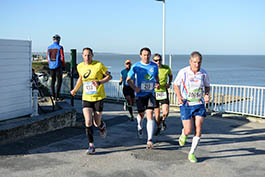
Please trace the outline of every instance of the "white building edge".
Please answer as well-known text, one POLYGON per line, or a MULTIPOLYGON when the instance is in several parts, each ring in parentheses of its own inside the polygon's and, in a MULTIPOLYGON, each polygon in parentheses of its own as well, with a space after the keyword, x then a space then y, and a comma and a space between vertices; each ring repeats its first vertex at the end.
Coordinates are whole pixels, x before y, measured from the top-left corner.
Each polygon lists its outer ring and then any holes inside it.
POLYGON ((32 114, 33 111, 32 106, 32 90, 31 86, 32 70, 32 60, 31 62, 32 45, 31 41, 25 40, 18 40, 0 39, 0 101, 0 121, 14 118, 18 117, 32 114))

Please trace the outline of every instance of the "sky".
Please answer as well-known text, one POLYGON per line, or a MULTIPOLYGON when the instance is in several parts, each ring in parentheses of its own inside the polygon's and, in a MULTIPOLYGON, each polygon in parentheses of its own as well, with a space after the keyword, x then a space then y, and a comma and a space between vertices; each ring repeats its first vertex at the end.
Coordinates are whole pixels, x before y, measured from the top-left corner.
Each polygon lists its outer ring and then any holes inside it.
MULTIPOLYGON (((79 52, 85 47, 90 47, 96 52, 131 54, 138 54, 141 47, 149 47, 154 52, 162 53, 162 39, 163 3, 153 0, 55 0, 1 0, 0 5, 0 39, 9 39, 32 40, 32 52, 45 52, 47 48, 52 42, 52 36, 58 33, 61 37, 61 43, 64 47, 65 52, 70 52, 70 49, 75 49, 79 52)), ((265 0, 166 0, 166 54, 189 54, 193 51, 197 50, 203 54, 228 55, 265 55, 265 0)))

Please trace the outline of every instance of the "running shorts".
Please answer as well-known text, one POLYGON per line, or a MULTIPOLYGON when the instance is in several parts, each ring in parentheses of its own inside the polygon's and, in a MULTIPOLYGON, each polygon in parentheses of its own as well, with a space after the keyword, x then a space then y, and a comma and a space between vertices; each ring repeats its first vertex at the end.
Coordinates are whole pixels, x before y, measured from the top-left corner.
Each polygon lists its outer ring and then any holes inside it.
POLYGON ((91 102, 83 100, 82 103, 82 107, 85 108, 91 108, 94 110, 92 111, 102 112, 103 110, 103 100, 102 100, 91 102))
POLYGON ((138 113, 142 113, 143 112, 147 109, 151 109, 153 110, 156 106, 157 108, 156 103, 155 96, 152 94, 151 94, 144 96, 140 97, 136 97, 136 104, 138 112, 138 113))
POLYGON ((181 106, 180 105, 181 120, 188 120, 192 118, 194 116, 206 117, 206 110, 204 104, 202 104, 190 106, 185 103, 181 106))
POLYGON ((133 89, 129 86, 125 86, 124 85, 123 90, 124 97, 129 96, 131 96, 133 99, 135 96, 135 94, 133 89))
POLYGON ((161 103, 161 105, 165 104, 169 105, 169 97, 168 90, 166 90, 167 94, 167 98, 163 100, 157 100, 156 98, 156 107, 154 108, 159 108, 159 103, 161 103))

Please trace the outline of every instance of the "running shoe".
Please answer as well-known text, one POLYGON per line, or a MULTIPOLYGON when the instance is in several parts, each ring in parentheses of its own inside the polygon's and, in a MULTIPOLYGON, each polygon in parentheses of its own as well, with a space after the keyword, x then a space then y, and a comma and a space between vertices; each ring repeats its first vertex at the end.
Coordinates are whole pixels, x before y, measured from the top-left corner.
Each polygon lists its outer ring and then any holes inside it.
POLYGON ((104 139, 107 135, 107 130, 105 122, 101 121, 103 122, 103 125, 100 129, 100 134, 101 138, 103 138, 104 139))
POLYGON ((134 117, 132 116, 130 119, 130 121, 134 121, 134 117))
POLYGON ((186 141, 186 137, 187 138, 183 133, 179 138, 179 144, 180 146, 184 146, 186 141))
POLYGON ((197 163, 197 159, 193 153, 192 153, 188 155, 188 160, 193 163, 197 163))
POLYGON ((167 126, 166 125, 166 121, 164 120, 162 120, 162 125, 161 130, 164 131, 166 130, 167 126))
POLYGON ((155 133, 155 137, 156 136, 160 135, 161 128, 160 127, 158 128, 157 129, 155 133))
POLYGON ((153 149, 154 145, 152 141, 150 140, 148 140, 147 144, 146 149, 153 149))
POLYGON ((93 145, 89 145, 89 147, 87 151, 86 152, 87 155, 93 154, 97 153, 95 151, 95 146, 93 145))
POLYGON ((137 134, 139 139, 143 139, 143 134, 142 129, 140 130, 138 130, 137 134))

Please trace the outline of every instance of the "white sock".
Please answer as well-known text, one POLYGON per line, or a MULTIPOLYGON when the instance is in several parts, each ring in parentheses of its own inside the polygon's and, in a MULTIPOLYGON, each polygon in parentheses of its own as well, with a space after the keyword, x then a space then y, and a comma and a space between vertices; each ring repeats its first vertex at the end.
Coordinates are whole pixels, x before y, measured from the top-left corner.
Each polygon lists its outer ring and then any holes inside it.
POLYGON ((180 135, 185 135, 186 137, 189 136, 184 134, 184 127, 182 130, 182 134, 180 135))
POLYGON ((148 141, 152 140, 154 127, 154 121, 152 120, 147 120, 147 128, 146 126, 147 129, 148 141))
POLYGON ((138 114, 137 119, 138 127, 137 125, 138 130, 141 130, 143 126, 143 119, 141 118, 140 117, 138 114))
POLYGON ((191 148, 189 154, 194 153, 197 147, 200 140, 200 137, 196 136, 194 136, 192 142, 191 148))

